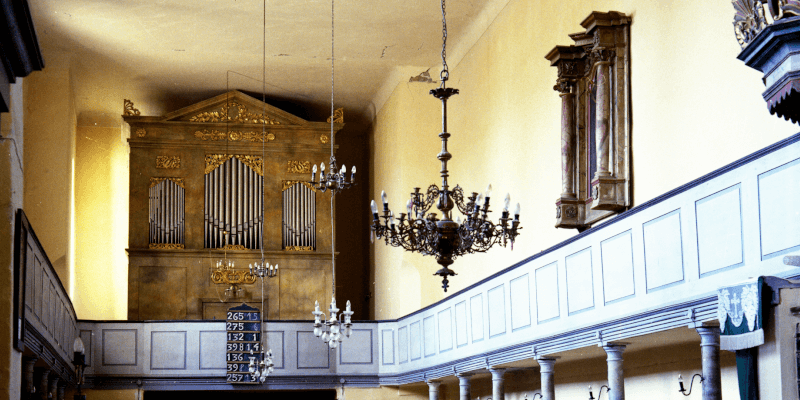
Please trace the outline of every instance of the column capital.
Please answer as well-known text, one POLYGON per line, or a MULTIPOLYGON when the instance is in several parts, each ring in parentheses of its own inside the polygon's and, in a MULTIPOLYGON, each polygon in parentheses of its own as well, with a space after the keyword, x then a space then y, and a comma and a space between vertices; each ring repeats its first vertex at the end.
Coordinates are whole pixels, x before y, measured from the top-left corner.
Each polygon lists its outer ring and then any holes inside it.
POLYGON ((503 378, 504 373, 506 372, 506 368, 500 368, 490 367, 489 370, 492 375, 492 379, 495 380, 502 380, 503 378))
POLYGON ((711 326, 704 326, 695 328, 697 332, 701 338, 700 346, 711 346, 720 347, 720 335, 721 331, 719 327, 711 326))
POLYGON ((436 390, 440 386, 442 382, 441 381, 429 379, 429 380, 426 381, 427 384, 431 390, 436 390))
POLYGON ((540 373, 552 373, 554 370, 554 365, 557 359, 561 357, 554 357, 540 356, 535 358, 540 367, 540 373))
POLYGON ((600 346, 605 350, 607 356, 607 360, 610 361, 622 360, 622 354, 626 348, 629 343, 623 342, 608 342, 600 346))

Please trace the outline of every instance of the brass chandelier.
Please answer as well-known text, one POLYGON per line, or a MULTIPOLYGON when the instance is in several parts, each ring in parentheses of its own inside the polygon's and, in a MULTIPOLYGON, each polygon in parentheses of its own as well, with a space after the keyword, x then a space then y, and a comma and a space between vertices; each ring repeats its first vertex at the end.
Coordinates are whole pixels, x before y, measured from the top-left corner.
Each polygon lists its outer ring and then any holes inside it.
POLYGON ((447 99, 459 93, 458 89, 445 87, 450 76, 446 60, 446 45, 447 33, 445 0, 441 0, 443 30, 442 62, 443 68, 440 74, 440 87, 429 92, 442 101, 442 131, 440 135, 442 148, 437 157, 441 162, 442 188, 432 183, 424 194, 416 187, 406 205, 407 213, 401 213, 397 219, 390 210, 386 194, 382 191, 381 198, 383 208, 381 216, 374 200, 370 203, 373 216, 372 230, 379 239, 383 238, 386 244, 426 255, 433 255, 442 267, 433 274, 443 277, 442 288, 447 292, 449 276, 457 275, 449 267, 457 257, 467 254, 486 251, 497 243, 504 247, 510 242, 512 247, 520 227, 520 206, 517 202, 512 219, 509 212, 510 195, 506 195, 501 216, 497 224, 489 220, 491 189, 489 184, 485 193, 480 194, 476 192, 465 198, 462 188, 457 185, 451 189, 448 184, 449 172, 446 165, 452 156, 447 149, 447 142, 450 135, 447 130, 447 99), (437 213, 427 213, 434 204, 441 213, 441 219, 437 218, 437 213), (453 221, 452 212, 456 207, 465 218, 457 217, 453 221))

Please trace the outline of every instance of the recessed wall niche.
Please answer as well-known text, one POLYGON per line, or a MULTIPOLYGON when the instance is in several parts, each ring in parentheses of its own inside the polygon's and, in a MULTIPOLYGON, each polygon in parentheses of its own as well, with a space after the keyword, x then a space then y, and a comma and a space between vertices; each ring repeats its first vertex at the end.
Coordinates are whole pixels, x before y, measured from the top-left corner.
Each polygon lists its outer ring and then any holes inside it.
POLYGON ((562 182, 561 193, 556 202, 556 227, 584 230, 596 222, 627 209, 631 206, 630 139, 631 127, 630 104, 630 17, 620 12, 593 12, 580 24, 586 31, 569 35, 575 44, 567 46, 557 46, 545 56, 559 70, 555 88, 562 100, 561 113, 561 166, 562 182))

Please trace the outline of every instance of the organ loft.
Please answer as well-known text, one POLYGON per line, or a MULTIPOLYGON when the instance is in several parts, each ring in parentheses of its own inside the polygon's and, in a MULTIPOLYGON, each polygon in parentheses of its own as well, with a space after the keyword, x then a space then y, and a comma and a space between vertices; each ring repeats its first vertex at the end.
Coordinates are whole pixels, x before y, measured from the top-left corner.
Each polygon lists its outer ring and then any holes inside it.
MULTIPOLYGON (((329 161, 331 139, 329 122, 310 122, 236 91, 232 91, 161 116, 141 116, 133 103, 126 101, 124 120, 130 125, 130 182, 128 320, 225 319, 225 310, 236 304, 261 301, 261 291, 245 283, 216 282, 210 278, 220 263, 243 271, 263 257, 280 268, 278 279, 265 280, 265 319, 308 319, 308 306, 316 300, 331 297, 330 240, 330 205, 307 182, 313 165, 329 161)), ((341 118, 334 121, 334 133, 345 126, 341 118)))

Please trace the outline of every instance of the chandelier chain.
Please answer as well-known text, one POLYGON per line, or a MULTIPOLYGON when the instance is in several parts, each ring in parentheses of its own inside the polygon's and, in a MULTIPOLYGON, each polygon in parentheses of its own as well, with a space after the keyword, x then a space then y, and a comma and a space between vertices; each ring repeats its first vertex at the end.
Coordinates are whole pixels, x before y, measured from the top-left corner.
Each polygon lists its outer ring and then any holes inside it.
POLYGON ((442 86, 449 78, 449 69, 446 60, 446 44, 448 33, 447 34, 446 13, 446 9, 445 0, 441 0, 442 18, 442 22, 443 26, 442 31, 442 39, 443 43, 441 55, 442 56, 443 68, 440 74, 440 78, 442 82, 442 86))
POLYGON ((332 0, 331 3, 331 123, 330 127, 331 131, 330 137, 331 151, 331 164, 335 163, 335 159, 333 151, 334 147, 334 101, 334 59, 335 61, 334 52, 335 34, 334 23, 334 0, 332 0))

